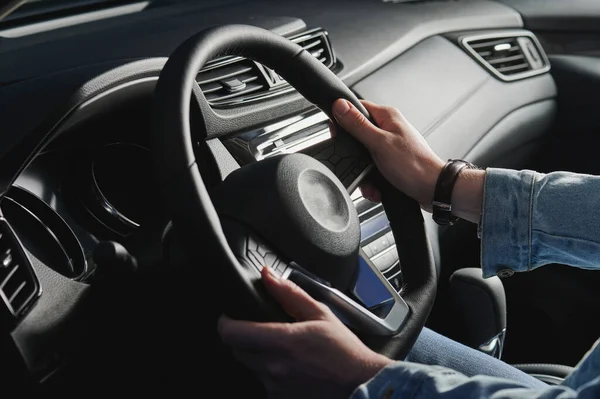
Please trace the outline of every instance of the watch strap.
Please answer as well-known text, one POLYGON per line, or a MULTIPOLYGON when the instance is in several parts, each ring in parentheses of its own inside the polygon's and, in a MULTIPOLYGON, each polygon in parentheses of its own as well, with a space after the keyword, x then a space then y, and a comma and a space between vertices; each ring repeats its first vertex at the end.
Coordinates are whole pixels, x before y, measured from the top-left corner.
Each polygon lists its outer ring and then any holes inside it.
POLYGON ((451 203, 454 186, 461 171, 467 168, 473 168, 473 165, 466 161, 455 159, 451 159, 444 166, 437 180, 432 204, 433 220, 440 225, 453 225, 459 218, 453 215, 452 214, 452 207, 451 203))

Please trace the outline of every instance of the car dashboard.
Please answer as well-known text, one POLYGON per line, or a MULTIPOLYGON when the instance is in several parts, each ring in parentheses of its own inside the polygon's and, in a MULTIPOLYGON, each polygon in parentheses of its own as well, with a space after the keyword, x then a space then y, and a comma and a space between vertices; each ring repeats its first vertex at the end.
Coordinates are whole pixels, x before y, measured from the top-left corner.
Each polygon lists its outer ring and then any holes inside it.
MULTIPOLYGON (((41 382, 68 361, 74 349, 63 337, 77 335, 80 327, 71 320, 81 309, 101 266, 95 252, 101 241, 119 242, 139 264, 156 264, 165 259, 165 235, 169 228, 169 216, 163 210, 152 152, 153 112, 152 94, 165 60, 180 42, 205 27, 225 23, 246 23, 272 30, 303 46, 341 78, 359 97, 400 109, 442 158, 465 158, 482 166, 508 166, 528 157, 531 152, 515 151, 547 132, 556 111, 556 89, 543 48, 514 9, 493 1, 440 1, 402 4, 364 0, 283 2, 263 1, 186 2, 132 11, 77 24, 65 20, 60 28, 33 26, 0 30, 0 57, 11 61, 0 65, 0 168, 1 216, 7 221, 0 274, 3 303, 3 347, 10 347, 27 375, 41 382), (16 261, 21 260, 21 272, 12 271, 16 261)), ((238 166, 281 154, 299 152, 330 137, 328 118, 272 70, 248 59, 230 57, 215 60, 198 72, 197 83, 211 104, 206 148, 217 161, 213 168, 222 179, 238 166)), ((399 293, 405 284, 388 221, 382 205, 368 201, 357 190, 351 194, 361 221, 362 256, 371 260, 399 293)), ((439 257, 439 238, 444 232, 429 222, 431 244, 439 257)), ((331 158, 333 163, 343 165, 344 160, 331 158)), ((198 115, 192 111, 190 126, 198 115)))

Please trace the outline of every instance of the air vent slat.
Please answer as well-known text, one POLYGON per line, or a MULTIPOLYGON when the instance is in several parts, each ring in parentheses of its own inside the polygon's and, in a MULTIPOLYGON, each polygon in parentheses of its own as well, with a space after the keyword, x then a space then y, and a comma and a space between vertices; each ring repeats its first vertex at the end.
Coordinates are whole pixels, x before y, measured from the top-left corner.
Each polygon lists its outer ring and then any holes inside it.
POLYGON ((13 293, 8 300, 11 304, 15 302, 15 299, 27 284, 26 280, 25 282, 24 280, 14 291, 13 293))
POLYGON ((307 44, 302 44, 302 47, 307 51, 318 46, 322 44, 321 40, 316 40, 316 41, 305 43, 307 44))
POLYGON ((498 64, 511 62, 516 61, 524 60, 525 58, 526 57, 522 54, 511 56, 492 59, 488 59, 488 62, 493 65, 498 64))
POLYGON ((251 65, 244 66, 236 65, 228 66, 222 68, 214 69, 210 71, 200 73, 199 76, 198 84, 202 85, 210 83, 239 75, 250 72, 252 69, 251 65))
POLYGON ((212 83, 201 84, 201 88, 203 92, 205 95, 219 90, 223 89, 223 85, 217 82, 210 82, 212 83))
MULTIPOLYGON (((225 86, 218 82, 212 82, 204 84, 200 84, 202 90, 205 95, 216 92, 225 88, 225 86)), ((252 82, 258 80, 258 76, 250 74, 243 74, 235 77, 243 83, 247 83, 252 82)))
POLYGON ((28 259, 14 233, 5 220, 0 218, 0 251, 4 256, 0 265, 0 298, 8 310, 13 316, 17 317, 21 316, 23 311, 39 294, 39 284, 34 274, 28 259))
MULTIPOLYGON (((211 102, 218 102, 226 100, 237 97, 241 94, 238 92, 234 93, 225 94, 221 95, 212 93, 206 96, 207 100, 211 102)), ((250 83, 252 84, 247 85, 243 92, 245 94, 253 93, 264 88, 265 85, 250 83)))
POLYGON ((476 50, 483 48, 492 47, 499 44, 506 44, 506 43, 510 44, 511 40, 512 39, 503 38, 503 39, 487 41, 480 42, 476 42, 471 44, 470 47, 476 50))
MULTIPOLYGON (((286 93, 290 91, 289 84, 275 72, 250 60, 239 57, 226 57, 210 61, 198 74, 196 80, 210 104, 214 106, 231 106, 252 101, 257 101, 268 96, 286 93)), ((318 60, 331 69, 335 66, 335 57, 331 49, 326 32, 320 29, 315 29, 290 38, 294 42, 306 50, 318 60)))
POLYGON ((13 289, 11 289, 11 287, 12 277, 19 268, 19 265, 14 265, 8 274, 4 279, 0 285, 0 290, 3 290, 5 293, 8 292, 10 296, 13 289))
POLYGON ((335 61, 333 55, 329 46, 328 47, 327 38, 325 32, 318 32, 314 37, 308 36, 303 36, 293 39, 292 40, 302 47, 314 56, 321 62, 330 68, 332 68, 335 61))
MULTIPOLYGON (((311 55, 317 58, 319 58, 323 52, 326 50, 322 48, 316 51, 312 52, 311 51, 311 55)), ((323 58, 325 58, 324 56, 323 58)))
POLYGON ((465 38, 461 41, 466 50, 470 52, 480 63, 500 79, 507 81, 526 78, 534 75, 547 72, 550 67, 541 47, 531 32, 517 31, 517 32, 492 34, 465 38))
POLYGON ((530 66, 529 65, 528 63, 524 63, 516 65, 498 68, 498 71, 502 73, 517 71, 528 70, 530 66))

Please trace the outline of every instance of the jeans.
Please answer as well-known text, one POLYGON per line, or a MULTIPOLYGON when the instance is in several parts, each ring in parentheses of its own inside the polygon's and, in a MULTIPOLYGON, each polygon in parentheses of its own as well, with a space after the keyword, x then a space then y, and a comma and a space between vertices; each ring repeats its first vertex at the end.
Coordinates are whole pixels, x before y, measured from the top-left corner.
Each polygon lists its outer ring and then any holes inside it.
POLYGON ((502 361, 452 340, 425 327, 421 333, 411 351, 405 360, 414 363, 443 366, 457 371, 469 377, 476 375, 484 375, 503 378, 518 382, 531 388, 541 388, 547 386, 544 382, 540 381, 502 361))

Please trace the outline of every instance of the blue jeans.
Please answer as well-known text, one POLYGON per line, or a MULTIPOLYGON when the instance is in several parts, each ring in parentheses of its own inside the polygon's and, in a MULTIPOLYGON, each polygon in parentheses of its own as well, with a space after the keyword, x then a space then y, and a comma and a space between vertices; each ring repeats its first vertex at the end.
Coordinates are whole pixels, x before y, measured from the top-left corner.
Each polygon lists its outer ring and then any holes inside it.
POLYGON ((531 388, 541 388, 548 385, 498 359, 492 357, 452 340, 433 331, 425 327, 411 351, 405 360, 410 362, 428 365, 437 365, 446 367, 457 371, 470 377, 476 375, 484 375, 503 378, 522 383, 531 388))

